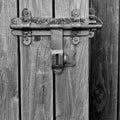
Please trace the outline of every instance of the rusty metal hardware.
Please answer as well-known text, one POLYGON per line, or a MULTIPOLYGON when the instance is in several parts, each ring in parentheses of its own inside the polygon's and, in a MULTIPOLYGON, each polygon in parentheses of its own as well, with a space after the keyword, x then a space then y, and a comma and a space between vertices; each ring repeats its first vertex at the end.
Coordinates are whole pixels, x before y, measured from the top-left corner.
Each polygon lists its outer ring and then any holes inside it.
POLYGON ((31 44, 32 40, 32 31, 22 31, 22 36, 23 44, 26 45, 26 46, 31 44))
MULTIPOLYGON (((69 67, 75 65, 75 61, 71 62, 72 63, 67 64, 67 55, 65 55, 63 47, 63 37, 66 36, 71 36, 72 40, 72 44, 75 45, 79 44, 81 36, 90 37, 90 38, 94 36, 94 33, 96 29, 100 29, 101 28, 103 24, 102 21, 93 14, 90 15, 88 20, 82 19, 81 20, 79 10, 75 9, 71 12, 71 18, 47 18, 33 17, 31 13, 31 11, 26 8, 22 10, 22 17, 20 18, 14 18, 11 20, 11 24, 10 27, 12 30, 12 34, 18 36, 22 37, 23 43, 25 45, 30 45, 32 42, 32 36, 51 36, 51 40, 52 56, 52 66, 55 70, 60 72, 65 66, 69 67)), ((92 11, 91 13, 93 13, 92 11)))
POLYGON ((62 41, 63 37, 62 39, 63 34, 63 30, 61 29, 53 29, 55 30, 51 30, 51 42, 52 56, 52 67, 55 68, 63 68, 64 66, 63 67, 64 62, 64 58, 63 45, 63 39, 62 41))

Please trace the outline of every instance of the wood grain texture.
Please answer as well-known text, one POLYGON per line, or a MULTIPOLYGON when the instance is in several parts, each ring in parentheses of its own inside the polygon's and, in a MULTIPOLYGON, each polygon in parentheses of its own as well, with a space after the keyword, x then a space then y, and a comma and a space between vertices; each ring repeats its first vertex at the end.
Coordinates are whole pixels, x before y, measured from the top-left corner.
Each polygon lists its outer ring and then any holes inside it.
MULTIPOLYGON (((52 120, 53 116, 53 95, 52 97, 53 91, 52 85, 53 79, 52 79, 51 60, 51 54, 50 41, 50 37, 42 37, 37 36, 36 38, 32 37, 33 42, 32 43, 30 46, 24 46, 21 41, 21 77, 21 95, 22 101, 21 99, 22 116, 22 120, 52 120)), ((32 15, 38 17, 51 17, 52 15, 52 0, 20 0, 20 11, 25 7, 27 6, 32 12, 32 15)))
MULTIPOLYGON (((88 101, 89 101, 88 87, 88 83, 89 65, 89 53, 88 48, 89 50, 89 44, 88 37, 82 37, 78 39, 80 39, 80 43, 77 45, 76 46, 72 45, 71 38, 69 37, 65 37, 64 40, 64 50, 66 54, 71 56, 75 56, 76 66, 74 67, 65 68, 61 74, 56 74, 55 79, 56 77, 55 83, 56 81, 56 119, 59 120, 88 120, 89 118, 88 113, 89 105, 88 101)), ((80 12, 80 16, 85 19, 88 18, 88 0, 65 0, 59 1, 61 0, 55 0, 55 17, 70 17, 71 15, 71 11, 74 9, 78 9, 80 12)), ((84 31, 87 32, 89 31, 84 31)))
POLYGON ((95 9, 96 13, 97 16, 101 18, 104 24, 102 30, 98 31, 95 38, 92 40, 91 45, 91 64, 90 83, 90 120, 117 120, 117 111, 118 87, 118 48, 119 24, 119 0, 113 1, 115 0, 102 0, 104 1, 98 0, 92 0, 93 2, 93 8, 95 9))
POLYGON ((0 0, 0 120, 19 120, 19 111, 18 106, 19 108, 18 88, 18 62, 17 56, 18 58, 17 49, 17 37, 13 37, 15 36, 11 35, 11 31, 9 27, 12 18, 17 16, 17 7, 16 0, 0 0))

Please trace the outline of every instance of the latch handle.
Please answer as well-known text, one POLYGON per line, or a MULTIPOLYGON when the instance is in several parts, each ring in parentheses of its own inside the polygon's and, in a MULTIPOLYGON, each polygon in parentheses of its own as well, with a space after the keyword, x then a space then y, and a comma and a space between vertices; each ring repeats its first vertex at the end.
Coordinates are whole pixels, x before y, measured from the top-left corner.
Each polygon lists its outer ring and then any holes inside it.
POLYGON ((52 67, 57 69, 58 68, 63 68, 64 63, 64 59, 63 44, 63 30, 61 29, 54 29, 52 30, 51 31, 51 42, 52 56, 52 67))

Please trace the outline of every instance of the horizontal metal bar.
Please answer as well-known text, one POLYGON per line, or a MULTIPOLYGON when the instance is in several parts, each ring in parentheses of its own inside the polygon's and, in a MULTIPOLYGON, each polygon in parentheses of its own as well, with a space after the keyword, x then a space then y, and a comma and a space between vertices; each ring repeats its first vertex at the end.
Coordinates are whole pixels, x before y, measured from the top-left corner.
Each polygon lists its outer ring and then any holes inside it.
POLYGON ((45 30, 56 29, 71 30, 75 29, 78 30, 76 29, 83 30, 95 29, 99 29, 103 26, 100 24, 94 24, 84 25, 76 24, 70 25, 72 24, 64 25, 33 25, 29 26, 21 25, 16 25, 12 24, 10 27, 11 29, 16 30, 45 30))
MULTIPOLYGON (((31 31, 33 33, 30 36, 51 36, 51 31, 50 30, 40 30, 38 31, 38 30, 33 30, 31 31)), ((88 36, 89 35, 89 31, 87 30, 86 31, 84 30, 84 31, 77 31, 77 35, 76 36, 88 36)), ((12 30, 12 33, 13 35, 17 35, 17 36, 23 36, 23 31, 20 30, 12 30)), ((63 36, 72 36, 72 31, 69 30, 65 30, 63 31, 63 36)), ((27 31, 30 31, 27 29, 27 31)), ((28 36, 29 36, 29 35, 28 36)))

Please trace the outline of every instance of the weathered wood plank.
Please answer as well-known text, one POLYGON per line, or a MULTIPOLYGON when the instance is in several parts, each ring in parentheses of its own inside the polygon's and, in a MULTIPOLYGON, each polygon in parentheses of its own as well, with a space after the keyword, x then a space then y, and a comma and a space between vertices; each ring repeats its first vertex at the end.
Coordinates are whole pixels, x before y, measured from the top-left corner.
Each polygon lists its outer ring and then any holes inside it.
MULTIPOLYGON (((51 54, 50 41, 50 37, 41 37, 43 38, 37 37, 33 38, 33 43, 29 46, 24 46, 21 42, 21 77, 21 95, 22 101, 21 99, 22 107, 22 120, 52 120, 53 114, 53 98, 52 93, 53 95, 52 85, 53 79, 52 79, 51 60, 51 54)), ((20 0, 20 12, 21 12, 23 8, 27 6, 32 12, 32 15, 35 16, 48 17, 52 17, 52 0, 20 0)))
POLYGON ((0 120, 19 120, 19 107, 18 88, 18 62, 17 56, 18 58, 17 47, 17 37, 14 37, 12 34, 11 36, 11 31, 9 27, 10 25, 11 20, 13 17, 17 17, 17 7, 16 0, 0 0, 0 120))
MULTIPOLYGON (((88 84, 89 64, 89 50, 88 52, 89 46, 88 37, 81 37, 80 39, 80 43, 77 45, 76 46, 72 45, 71 38, 69 37, 65 37, 64 40, 64 49, 65 53, 70 55, 71 56, 75 56, 76 66, 74 67, 65 68, 62 74, 56 74, 55 79, 56 77, 55 83, 56 81, 56 119, 59 120, 87 120, 89 119, 88 112, 89 102, 88 104, 89 99, 88 92, 88 84)), ((74 9, 78 9, 80 12, 80 16, 85 19, 88 18, 88 0, 65 0, 59 1, 61 0, 55 0, 55 17, 70 17, 71 15, 71 11, 74 9)))
POLYGON ((93 8, 95 9, 96 13, 97 16, 101 18, 104 23, 102 30, 101 30, 98 32, 97 33, 95 39, 92 40, 91 45, 91 67, 90 86, 90 119, 93 120, 117 120, 117 103, 118 95, 117 97, 118 83, 118 50, 119 22, 119 0, 102 0, 104 1, 98 0, 92 0, 93 2, 93 8))

